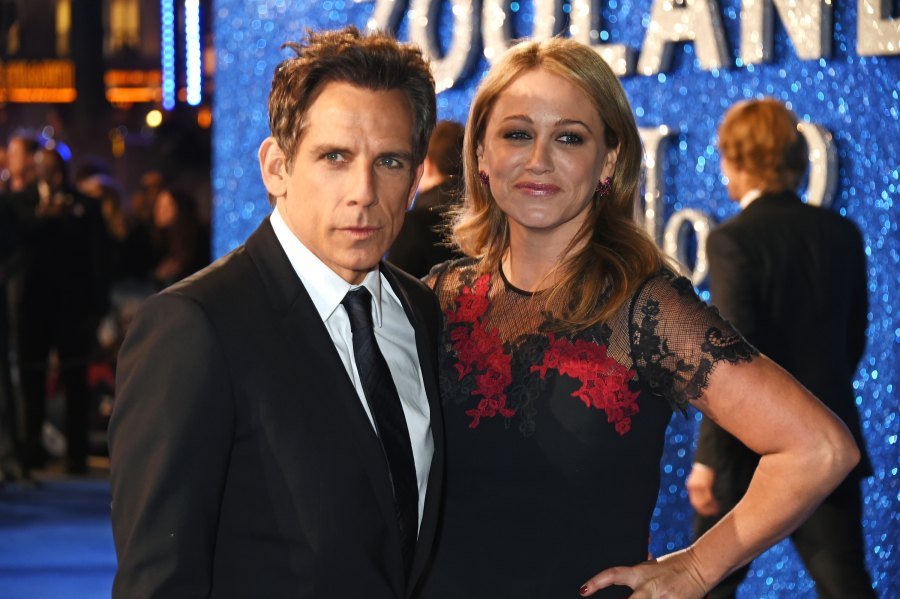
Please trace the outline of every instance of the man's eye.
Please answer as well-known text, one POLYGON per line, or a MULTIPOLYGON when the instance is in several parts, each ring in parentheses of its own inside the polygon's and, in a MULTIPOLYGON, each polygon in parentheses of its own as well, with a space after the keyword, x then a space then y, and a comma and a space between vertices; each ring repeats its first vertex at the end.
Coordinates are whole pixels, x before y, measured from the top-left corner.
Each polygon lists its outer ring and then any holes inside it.
POLYGON ((386 167, 390 169, 398 169, 403 167, 403 163, 399 160, 395 158, 389 157, 384 157, 379 160, 378 163, 381 166, 386 167))
POLYGON ((343 157, 339 152, 329 152, 323 155, 326 161, 333 162, 337 162, 342 161, 343 157))

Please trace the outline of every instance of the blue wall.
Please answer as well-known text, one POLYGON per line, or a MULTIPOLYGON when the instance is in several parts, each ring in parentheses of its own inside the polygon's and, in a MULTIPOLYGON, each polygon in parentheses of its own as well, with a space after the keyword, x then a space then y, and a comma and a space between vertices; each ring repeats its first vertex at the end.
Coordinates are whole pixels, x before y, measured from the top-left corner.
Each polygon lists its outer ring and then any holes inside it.
MULTIPOLYGON (((722 0, 719 9, 727 39, 728 66, 718 70, 701 70, 693 43, 676 45, 670 69, 653 76, 630 75, 622 79, 641 127, 665 125, 678 132, 664 148, 662 174, 664 221, 680 209, 698 209, 721 221, 736 211, 725 195, 714 144, 715 128, 726 108, 739 99, 770 95, 789 103, 800 118, 821 125, 833 134, 839 162, 833 208, 857 223, 865 236, 870 284, 869 345, 854 384, 876 475, 864 484, 867 560, 880 597, 900 596, 900 567, 897 560, 898 502, 898 421, 896 415, 897 351, 900 335, 893 292, 900 288, 900 260, 895 205, 900 185, 900 59, 896 57, 861 57, 856 54, 857 16, 855 2, 835 3, 831 57, 802 61, 776 16, 772 62, 744 67, 738 55, 740 4, 737 0, 722 0)), ((346 0, 216 0, 213 18, 218 56, 214 118, 214 252, 219 256, 239 245, 269 212, 256 161, 257 146, 267 134, 266 101, 273 68, 286 55, 278 48, 284 41, 300 39, 306 28, 325 29, 351 24, 364 28, 374 5, 346 0)), ((663 465, 663 480, 652 535, 652 552, 658 556, 688 544, 691 513, 682 481, 690 467, 696 420, 677 417, 672 421, 663 465)), ((793 549, 784 541, 758 559, 739 597, 815 597, 812 583, 793 549)), ((651 0, 605 0, 602 14, 608 40, 640 50, 649 20, 651 0)), ((439 117, 464 121, 476 85, 488 66, 483 58, 456 85, 438 96, 439 117)), ((515 35, 528 36, 533 18, 533 0, 512 3, 515 35)), ((445 46, 450 42, 449 2, 443 0, 440 37, 445 46)), ((395 35, 408 40, 408 19, 404 16, 395 35)))

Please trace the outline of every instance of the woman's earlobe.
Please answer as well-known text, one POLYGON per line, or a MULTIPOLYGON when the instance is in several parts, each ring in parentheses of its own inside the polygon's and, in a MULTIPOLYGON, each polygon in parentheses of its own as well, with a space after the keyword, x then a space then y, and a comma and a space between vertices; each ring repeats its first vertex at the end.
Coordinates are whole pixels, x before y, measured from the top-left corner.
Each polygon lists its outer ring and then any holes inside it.
POLYGON ((605 174, 605 176, 612 177, 614 176, 618 158, 619 146, 608 150, 605 160, 604 168, 602 170, 605 174))

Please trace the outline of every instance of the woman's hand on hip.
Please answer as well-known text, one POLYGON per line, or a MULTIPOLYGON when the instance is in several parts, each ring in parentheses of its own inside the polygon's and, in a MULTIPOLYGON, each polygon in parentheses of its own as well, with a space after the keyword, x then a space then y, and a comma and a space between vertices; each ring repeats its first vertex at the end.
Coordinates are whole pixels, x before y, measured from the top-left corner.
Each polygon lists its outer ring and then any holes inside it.
POLYGON ((700 568, 691 548, 663 556, 665 557, 641 563, 631 567, 615 567, 604 570, 586 582, 579 590, 580 595, 587 597, 602 589, 615 585, 628 586, 633 591, 628 599, 699 599, 707 594, 708 586, 700 574, 700 568))

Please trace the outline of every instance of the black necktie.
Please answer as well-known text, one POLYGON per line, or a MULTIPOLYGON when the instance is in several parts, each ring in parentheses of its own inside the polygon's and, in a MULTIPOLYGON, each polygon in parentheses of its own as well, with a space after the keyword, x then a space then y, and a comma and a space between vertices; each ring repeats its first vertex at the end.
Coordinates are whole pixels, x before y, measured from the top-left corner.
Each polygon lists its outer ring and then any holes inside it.
POLYGON ((398 393, 385 359, 376 342, 373 325, 371 295, 364 286, 348 292, 342 303, 347 311, 351 327, 355 359, 366 398, 387 463, 394 494, 394 501, 399 525, 404 564, 409 574, 417 536, 418 512, 418 485, 409 433, 398 393))

